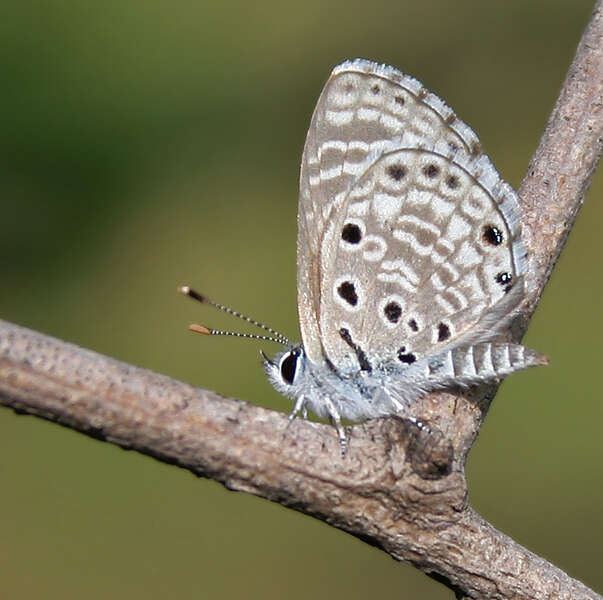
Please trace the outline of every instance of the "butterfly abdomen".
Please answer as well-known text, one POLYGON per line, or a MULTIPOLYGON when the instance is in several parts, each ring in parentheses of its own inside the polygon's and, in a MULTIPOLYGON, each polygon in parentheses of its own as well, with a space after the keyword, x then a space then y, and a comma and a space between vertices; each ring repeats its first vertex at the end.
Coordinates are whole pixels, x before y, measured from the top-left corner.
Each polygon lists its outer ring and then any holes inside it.
POLYGON ((505 343, 481 343, 468 346, 453 348, 435 357, 428 364, 428 376, 439 382, 455 383, 464 386, 494 381, 505 377, 517 371, 526 369, 533 366, 544 365, 548 363, 548 358, 519 344, 505 343))

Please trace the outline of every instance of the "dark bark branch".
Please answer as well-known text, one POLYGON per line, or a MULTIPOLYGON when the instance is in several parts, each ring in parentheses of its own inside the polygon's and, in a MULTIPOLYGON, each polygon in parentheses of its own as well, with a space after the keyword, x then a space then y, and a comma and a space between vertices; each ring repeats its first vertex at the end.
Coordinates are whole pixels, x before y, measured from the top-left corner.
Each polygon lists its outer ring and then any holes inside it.
POLYGON ((329 427, 301 421, 288 428, 286 416, 208 392, 8 323, 0 321, 0 402, 17 410, 52 420, 87 434, 189 469, 198 475, 216 479, 231 489, 249 492, 315 516, 381 547, 395 558, 414 563, 428 573, 432 572, 473 597, 504 598, 596 598, 594 593, 494 529, 466 505, 466 490, 462 465, 455 464, 445 442, 435 443, 404 423, 393 419, 375 420, 354 428, 350 452, 345 460, 340 459, 338 441, 329 427))
MULTIPOLYGON (((468 505, 464 468, 466 456, 480 427, 495 388, 479 389, 463 396, 432 394, 421 401, 418 412, 435 425, 442 435, 429 435, 401 418, 373 420, 349 430, 351 441, 348 457, 340 459, 338 440, 329 426, 300 421, 287 428, 286 416, 211 393, 5 322, 0 322, 0 403, 19 411, 49 419, 87 434, 186 468, 200 476, 216 479, 229 488, 249 492, 315 516, 382 549, 398 560, 410 562, 453 589, 458 597, 504 599, 602 598, 493 528, 468 505)), ((582 203, 601 150, 601 90, 603 78, 602 45, 602 1, 598 2, 546 131, 520 190, 524 203, 524 227, 531 258, 527 297, 518 334, 524 330, 582 203)))
POLYGON ((448 442, 425 435, 398 419, 378 419, 354 428, 348 457, 340 459, 338 440, 330 427, 302 420, 287 428, 287 416, 236 400, 232 400, 149 371, 138 368, 0 320, 0 403, 22 412, 43 417, 92 436, 185 468, 200 476, 216 479, 231 489, 252 493, 317 517, 387 551, 392 557, 414 564, 472 598, 600 598, 595 593, 494 529, 466 504, 466 486, 462 467, 452 456, 448 442))
POLYGON ((528 318, 532 314, 564 245, 588 190, 601 153, 603 129, 603 22, 603 2, 597 0, 592 17, 583 35, 542 138, 518 191, 523 205, 523 229, 529 253, 529 263, 525 312, 528 318))

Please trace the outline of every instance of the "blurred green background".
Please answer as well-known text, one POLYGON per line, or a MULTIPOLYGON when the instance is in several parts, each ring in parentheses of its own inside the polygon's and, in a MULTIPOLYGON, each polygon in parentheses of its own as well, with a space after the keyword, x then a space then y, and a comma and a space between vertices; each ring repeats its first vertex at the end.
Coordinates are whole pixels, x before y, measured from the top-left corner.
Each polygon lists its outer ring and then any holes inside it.
MULTIPOLYGON (((346 58, 360 56, 393 64, 422 80, 476 130, 503 176, 517 187, 536 146, 593 5, 592 0, 480 0, 249 2, 18 2, 10 0, 0 7, 0 153, 0 208, 2 212, 0 317, 135 364, 277 410, 290 410, 290 403, 273 392, 263 377, 256 343, 194 336, 185 330, 190 320, 238 330, 241 324, 176 295, 176 286, 189 282, 217 300, 254 315, 296 339, 295 248, 298 165, 314 102, 332 66, 346 58)), ((357 540, 312 519, 250 496, 230 492, 213 482, 42 421, 0 409, 0 590, 5 598, 280 598, 453 597, 442 586, 357 540)), ((526 344, 552 357, 552 366, 513 376, 501 389, 469 461, 470 501, 497 528, 594 588, 603 591, 603 480, 601 428, 603 408, 595 374, 600 370, 603 292, 600 239, 602 178, 597 177, 527 336, 526 344)))

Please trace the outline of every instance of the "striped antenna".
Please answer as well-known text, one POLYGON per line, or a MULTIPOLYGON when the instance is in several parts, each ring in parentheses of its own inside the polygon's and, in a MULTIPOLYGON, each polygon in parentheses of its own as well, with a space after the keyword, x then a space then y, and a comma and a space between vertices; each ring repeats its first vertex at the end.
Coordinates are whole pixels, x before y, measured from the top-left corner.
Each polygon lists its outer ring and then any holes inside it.
POLYGON ((203 304, 209 305, 230 315, 234 316, 271 334, 271 336, 216 330, 201 325, 195 324, 190 325, 189 329, 195 332, 205 335, 220 335, 238 337, 268 341, 272 341, 284 345, 291 345, 291 341, 282 334, 258 321, 224 305, 214 302, 188 286, 182 286, 178 288, 178 292, 191 298, 203 304))

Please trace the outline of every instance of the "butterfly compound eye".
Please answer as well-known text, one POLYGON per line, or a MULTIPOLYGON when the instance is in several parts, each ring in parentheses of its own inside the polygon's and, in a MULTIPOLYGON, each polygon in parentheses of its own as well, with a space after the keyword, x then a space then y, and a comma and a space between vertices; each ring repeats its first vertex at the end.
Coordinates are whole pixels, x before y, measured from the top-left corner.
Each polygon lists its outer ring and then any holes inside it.
POLYGON ((291 385, 292 385, 295 378, 296 371, 297 367, 297 363, 299 356, 299 350, 296 349, 286 354, 283 358, 280 364, 280 369, 281 375, 284 381, 291 385))

